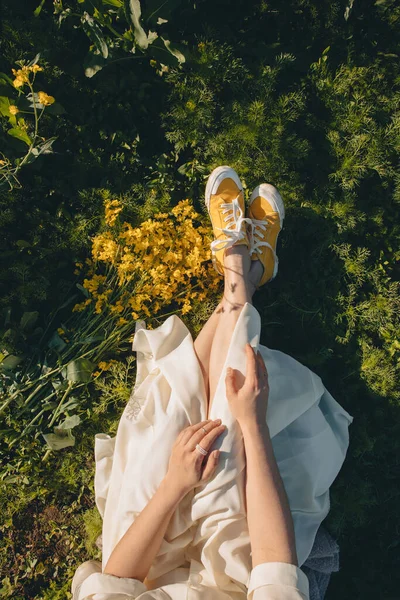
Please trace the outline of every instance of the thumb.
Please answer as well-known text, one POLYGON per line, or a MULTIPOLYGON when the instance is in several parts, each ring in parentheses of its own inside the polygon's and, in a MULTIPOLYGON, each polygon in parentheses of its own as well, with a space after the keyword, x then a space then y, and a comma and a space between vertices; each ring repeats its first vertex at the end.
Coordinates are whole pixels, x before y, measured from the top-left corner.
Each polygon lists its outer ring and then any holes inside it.
POLYGON ((226 389, 227 395, 234 394, 237 392, 236 386, 235 373, 232 368, 228 367, 226 374, 225 382, 226 384, 226 389))
POLYGON ((205 467, 202 475, 201 480, 204 481, 208 480, 212 477, 215 472, 218 465, 220 452, 219 450, 214 450, 209 456, 205 467))

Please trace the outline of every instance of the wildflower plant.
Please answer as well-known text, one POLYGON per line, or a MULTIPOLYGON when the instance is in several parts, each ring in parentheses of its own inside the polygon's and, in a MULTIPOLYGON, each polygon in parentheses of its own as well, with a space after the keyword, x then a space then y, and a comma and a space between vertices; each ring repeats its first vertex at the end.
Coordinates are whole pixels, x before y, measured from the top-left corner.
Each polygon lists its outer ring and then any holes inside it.
POLYGON ((0 368, 2 389, 0 393, 0 414, 5 415, 9 425, 17 420, 26 423, 19 433, 11 428, 4 432, 4 442, 9 450, 25 436, 34 432, 35 437, 42 433, 51 451, 74 445, 75 440, 70 431, 80 423, 80 408, 79 392, 111 367, 115 360, 109 358, 127 350, 134 337, 135 322, 145 317, 150 318, 149 329, 158 321, 158 316, 166 317, 177 312, 185 315, 199 302, 203 301, 218 288, 221 279, 211 264, 210 245, 210 228, 204 224, 203 217, 194 210, 189 200, 183 200, 168 213, 159 213, 135 227, 121 219, 122 204, 118 200, 105 199, 104 230, 92 238, 92 256, 84 263, 77 263, 76 274, 81 274, 83 281, 77 284, 85 299, 74 305, 68 319, 49 336, 45 347, 35 358, 4 356, 0 368), (54 433, 43 433, 54 425, 54 433))
MULTIPOLYGON (((146 5, 137 0, 114 0, 106 2, 87 3, 80 0, 69 6, 61 0, 54 0, 54 15, 59 27, 67 20, 73 20, 76 27, 80 27, 91 43, 84 61, 85 76, 91 77, 108 65, 115 62, 128 59, 138 59, 145 54, 149 54, 151 66, 157 68, 157 74, 161 76, 171 66, 177 66, 185 62, 185 56, 175 43, 170 42, 168 31, 168 24, 181 0, 165 0, 157 6, 153 4, 146 5)), ((35 16, 39 15, 45 2, 41 1, 35 12, 35 16)))
MULTIPOLYGON (((33 162, 42 154, 52 153, 52 145, 57 138, 53 137, 46 139, 39 134, 39 123, 45 111, 55 114, 61 114, 65 112, 62 106, 55 102, 55 98, 42 90, 35 91, 36 85, 35 80, 38 73, 44 70, 38 63, 41 54, 37 54, 33 60, 26 64, 23 59, 15 63, 21 68, 12 70, 14 77, 13 81, 6 73, 0 73, 0 116, 7 119, 11 127, 6 132, 12 138, 27 145, 29 150, 22 157, 13 155, 11 151, 7 155, 2 152, 0 154, 0 190, 6 188, 11 190, 15 187, 22 187, 16 176, 23 166, 33 162), (33 117, 33 123, 25 119, 24 114, 33 117)), ((18 155, 20 146, 17 142, 16 150, 18 155)))

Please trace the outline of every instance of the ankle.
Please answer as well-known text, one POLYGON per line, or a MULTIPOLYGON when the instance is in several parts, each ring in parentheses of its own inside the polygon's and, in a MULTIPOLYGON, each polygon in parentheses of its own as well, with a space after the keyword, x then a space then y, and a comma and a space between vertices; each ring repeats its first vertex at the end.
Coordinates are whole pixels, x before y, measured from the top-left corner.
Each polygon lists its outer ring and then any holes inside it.
POLYGON ((238 245, 226 249, 224 253, 224 264, 225 272, 228 276, 230 271, 238 274, 246 277, 249 272, 251 265, 251 260, 250 255, 248 249, 245 245, 238 245))

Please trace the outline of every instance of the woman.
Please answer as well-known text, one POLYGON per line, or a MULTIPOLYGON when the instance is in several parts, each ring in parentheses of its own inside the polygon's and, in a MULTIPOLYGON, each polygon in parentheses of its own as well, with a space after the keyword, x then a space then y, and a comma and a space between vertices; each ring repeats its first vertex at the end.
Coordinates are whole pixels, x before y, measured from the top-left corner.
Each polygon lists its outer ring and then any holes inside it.
POLYGON ((348 427, 353 419, 327 392, 319 377, 290 357, 259 344, 261 325, 259 313, 251 304, 254 291, 274 278, 279 268, 275 244, 284 219, 284 206, 277 189, 264 183, 253 191, 246 216, 242 185, 234 169, 223 166, 213 171, 206 186, 206 202, 216 238, 211 245, 214 268, 224 276, 224 295, 195 341, 181 320, 175 314, 154 330, 145 330, 143 322, 138 324, 132 348, 137 352, 137 374, 134 390, 121 418, 115 438, 102 433, 95 436, 96 473, 95 478, 96 504, 103 519, 102 562, 87 561, 77 569, 72 584, 73 600, 115 600, 125 598, 191 600, 255 599, 303 600, 309 597, 308 579, 300 568, 310 553, 319 526, 329 511, 329 488, 341 468, 348 446, 348 427))

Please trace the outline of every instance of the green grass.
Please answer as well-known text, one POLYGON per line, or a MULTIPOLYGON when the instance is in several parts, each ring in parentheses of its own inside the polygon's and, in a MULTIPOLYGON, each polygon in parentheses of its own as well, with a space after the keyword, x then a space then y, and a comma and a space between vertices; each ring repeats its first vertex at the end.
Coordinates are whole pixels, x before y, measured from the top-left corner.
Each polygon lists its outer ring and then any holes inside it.
MULTIPOLYGON (((397 598, 398 551, 399 403, 399 200, 398 152, 400 145, 398 68, 399 10, 394 2, 356 1, 345 20, 346 2, 313 1, 212 3, 206 0, 194 5, 185 1, 171 22, 171 39, 182 42, 187 61, 159 77, 146 58, 113 64, 88 80, 81 65, 89 43, 81 30, 66 26, 57 30, 49 7, 36 20, 22 2, 4 3, 1 71, 9 73, 16 60, 41 52, 46 69, 42 88, 65 106, 66 114, 43 123, 45 136, 59 135, 52 155, 43 156, 21 173, 22 188, 0 196, 1 253, 0 309, 11 307, 15 323, 24 311, 39 311, 42 325, 73 281, 74 262, 90 255, 90 238, 99 228, 103 195, 121 198, 126 212, 135 223, 188 197, 202 213, 205 177, 218 164, 231 164, 243 179, 248 193, 263 180, 277 185, 285 201, 287 216, 279 242, 280 271, 276 280, 256 294, 254 301, 263 321, 261 343, 290 354, 319 374, 337 401, 354 416, 347 459, 331 491, 332 508, 325 524, 339 542, 341 570, 331 578, 327 599, 397 598), (16 244, 24 239, 30 246, 16 244)), ((43 446, 41 440, 28 440, 12 452, 16 481, 3 484, 0 494, 3 508, 0 562, 3 577, 0 597, 37 600, 69 597, 70 578, 79 562, 99 556, 94 543, 99 529, 93 495, 93 458, 94 433, 115 431, 135 374, 121 356, 119 365, 104 378, 104 386, 89 387, 81 399, 84 421, 74 430, 76 445, 41 461, 43 446)), ((33 341, 15 328, 1 327, 2 345, 10 351, 29 350, 33 341)), ((183 319, 195 336, 216 299, 183 319)), ((9 415, 6 426, 20 428, 9 415)), ((0 131, 3 149, 8 137, 0 131)))

